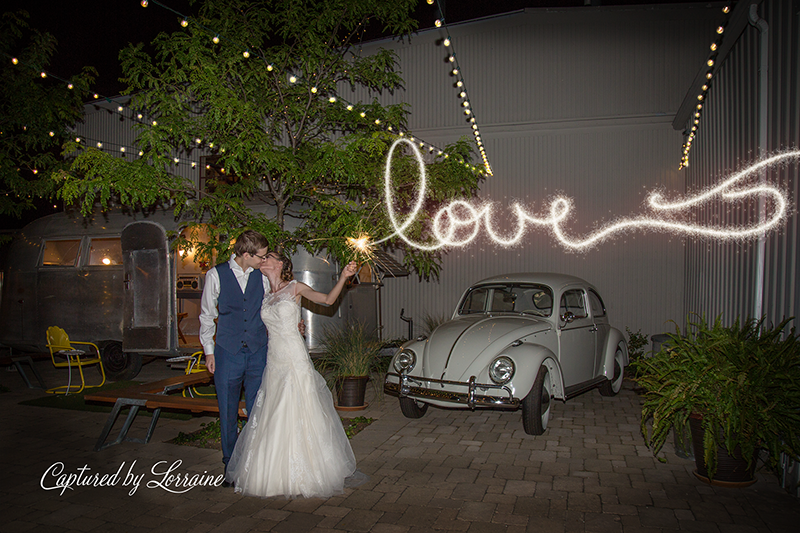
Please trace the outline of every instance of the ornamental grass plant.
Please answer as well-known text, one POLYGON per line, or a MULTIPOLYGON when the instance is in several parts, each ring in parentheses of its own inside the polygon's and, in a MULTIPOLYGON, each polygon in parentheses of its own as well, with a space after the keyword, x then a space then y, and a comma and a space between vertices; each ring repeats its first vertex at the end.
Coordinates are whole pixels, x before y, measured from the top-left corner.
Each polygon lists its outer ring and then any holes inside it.
POLYGON ((690 415, 700 415, 704 431, 703 454, 710 478, 717 472, 717 448, 723 445, 730 455, 738 453, 751 464, 757 450, 766 449, 768 463, 776 466, 783 452, 796 459, 800 453, 800 342, 794 327, 787 331, 789 318, 772 327, 766 327, 764 319, 741 322, 737 319, 733 325, 724 327, 719 316, 711 325, 702 316, 681 331, 679 325, 659 353, 636 362, 637 382, 645 390, 641 426, 646 443, 657 456, 674 426, 681 429, 687 426, 690 415))
POLYGON ((379 353, 382 347, 382 343, 367 331, 365 325, 356 321, 348 321, 341 327, 325 327, 321 344, 325 354, 318 359, 320 371, 328 374, 329 383, 345 377, 368 376, 374 371, 378 369, 379 361, 379 353))

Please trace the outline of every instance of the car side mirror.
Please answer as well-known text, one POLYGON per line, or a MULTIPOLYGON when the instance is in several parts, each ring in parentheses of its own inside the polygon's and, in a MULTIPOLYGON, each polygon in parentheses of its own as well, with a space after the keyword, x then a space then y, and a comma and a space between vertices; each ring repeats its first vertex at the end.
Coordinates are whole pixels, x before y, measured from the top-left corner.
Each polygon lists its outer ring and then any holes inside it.
POLYGON ((575 316, 573 312, 567 311, 560 317, 562 321, 566 323, 570 323, 575 320, 575 316))

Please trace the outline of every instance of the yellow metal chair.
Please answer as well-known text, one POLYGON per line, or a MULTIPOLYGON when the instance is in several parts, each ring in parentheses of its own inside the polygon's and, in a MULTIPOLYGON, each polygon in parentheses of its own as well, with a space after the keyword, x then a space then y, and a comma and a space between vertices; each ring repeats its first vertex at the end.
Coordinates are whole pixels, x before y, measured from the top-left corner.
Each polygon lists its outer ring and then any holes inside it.
MULTIPOLYGON (((207 370, 207 366, 203 363, 204 351, 200 350, 192 354, 191 358, 187 359, 187 364, 185 374, 188 375, 195 373, 203 372, 207 370)), ((207 393, 199 392, 196 387, 188 387, 183 390, 183 396, 186 397, 188 392, 188 396, 192 397, 199 396, 216 396, 216 393, 207 393)))
POLYGON ((48 393, 61 394, 80 393, 86 388, 100 387, 104 384, 106 379, 99 349, 95 344, 88 342, 71 341, 63 329, 52 325, 46 330, 47 346, 50 351, 52 362, 56 368, 69 368, 68 385, 56 387, 47 390, 48 393), (98 364, 102 377, 101 384, 86 386, 83 366, 98 364), (81 380, 80 386, 72 384, 72 367, 77 367, 81 380), (92 346, 94 353, 74 347, 73 345, 92 346), (63 357, 63 361, 57 361, 56 356, 63 357))

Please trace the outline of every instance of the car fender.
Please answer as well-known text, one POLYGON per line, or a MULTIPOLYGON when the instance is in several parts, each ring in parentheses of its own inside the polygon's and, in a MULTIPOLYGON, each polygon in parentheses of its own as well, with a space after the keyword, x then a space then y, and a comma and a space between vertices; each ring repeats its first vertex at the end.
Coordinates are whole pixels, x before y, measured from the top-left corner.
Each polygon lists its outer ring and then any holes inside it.
POLYGON ((563 375, 558 359, 554 353, 543 345, 524 343, 516 347, 512 346, 504 350, 501 354, 507 355, 514 360, 516 367, 515 375, 512 381, 517 396, 521 399, 528 395, 532 387, 542 365, 547 367, 550 374, 552 387, 551 397, 564 399, 564 388, 563 375))
POLYGON ((613 379, 614 375, 614 360, 617 347, 622 345, 623 353, 623 366, 629 365, 629 357, 627 343, 622 333, 617 328, 611 328, 606 341, 604 352, 604 358, 603 375, 609 379, 613 379))

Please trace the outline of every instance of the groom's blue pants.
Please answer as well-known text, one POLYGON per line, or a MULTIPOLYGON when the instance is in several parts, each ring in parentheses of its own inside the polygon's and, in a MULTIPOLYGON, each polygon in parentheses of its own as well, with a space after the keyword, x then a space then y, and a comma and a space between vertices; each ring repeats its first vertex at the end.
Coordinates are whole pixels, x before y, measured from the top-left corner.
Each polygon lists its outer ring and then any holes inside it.
POLYGON ((218 344, 215 348, 215 369, 214 380, 220 412, 221 442, 224 464, 227 465, 235 446, 238 434, 237 428, 238 412, 238 407, 243 386, 245 391, 245 401, 248 417, 252 410, 261 382, 266 363, 267 351, 267 345, 253 352, 245 346, 235 353, 224 350, 218 344))

